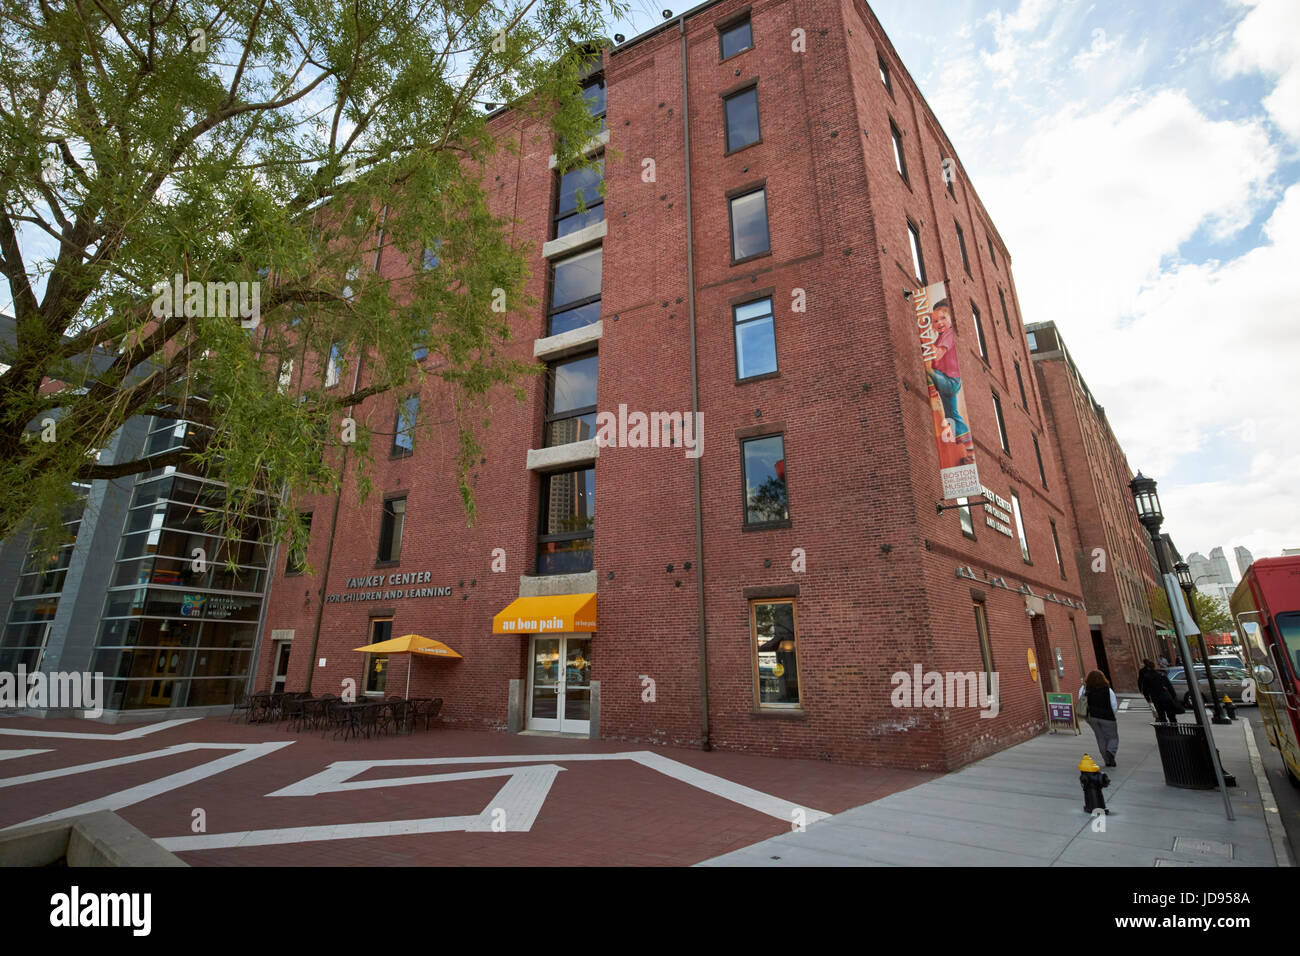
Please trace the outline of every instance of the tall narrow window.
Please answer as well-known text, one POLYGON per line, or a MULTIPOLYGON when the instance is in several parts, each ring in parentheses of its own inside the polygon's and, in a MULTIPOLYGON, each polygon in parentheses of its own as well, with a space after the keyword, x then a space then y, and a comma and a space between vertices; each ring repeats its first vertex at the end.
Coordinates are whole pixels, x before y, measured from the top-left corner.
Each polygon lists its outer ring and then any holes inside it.
POLYGON ((1014 369, 1023 408, 1028 412, 1028 403, 1020 365, 1018 361, 1013 361, 1014 369))
POLYGON ((1008 332, 1012 331, 1004 290, 999 285, 998 290, 999 298, 1004 319, 1004 324, 1008 332))
POLYGON ((795 604, 793 600, 751 602, 751 630, 756 684, 755 695, 757 707, 786 708, 796 707, 800 704, 797 658, 797 634, 795 604))
POLYGON ((890 129, 897 171, 906 183, 908 177, 901 132, 891 120, 890 125, 890 129))
POLYGON ((720 55, 723 60, 753 47, 753 41, 751 23, 748 17, 734 23, 720 30, 720 55))
POLYGON ((967 276, 971 274, 970 265, 963 230, 958 222, 954 220, 963 266, 967 276))
POLYGON ((986 338, 982 325, 982 319, 978 307, 971 301, 972 316, 976 332, 977 340, 981 357, 985 362, 989 362, 989 356, 986 338))
POLYGON ((1026 332, 1026 339, 1028 347, 1031 352, 1037 351, 1036 333, 1032 332, 1026 332))
POLYGON ((595 505, 594 467, 544 475, 541 482, 540 523, 537 564, 537 575, 581 573, 593 570, 593 556, 595 505))
POLYGON ((435 268, 440 265, 440 258, 439 254, 442 244, 442 239, 438 238, 433 241, 433 245, 423 248, 422 265, 423 269, 427 270, 435 268))
POLYGON ((1042 486, 1046 489, 1047 485, 1041 452, 1038 440, 1036 435, 1031 435, 1032 439, 1038 468, 1040 475, 1040 479, 1042 486))
POLYGON ((771 298, 762 299, 733 307, 733 317, 735 332, 737 379, 744 379, 777 371, 777 359, 774 332, 774 319, 771 298))
POLYGON ((592 324, 599 320, 602 276, 602 248, 598 248, 556 261, 552 268, 552 285, 549 312, 549 334, 553 335, 592 324))
POLYGON ((742 442, 742 456, 745 498, 745 524, 755 525, 787 520, 789 516, 785 466, 784 440, 782 434, 752 439, 742 442))
POLYGON ((733 263, 771 251, 765 189, 760 189, 729 199, 733 263))
POLYGON ((326 388, 336 386, 341 379, 343 372, 343 346, 341 342, 336 342, 331 345, 326 370, 325 384, 326 388))
MULTIPOLYGON (((386 689, 387 666, 389 659, 387 655, 367 654, 365 658, 365 694, 370 695, 382 696, 386 689)), ((369 644, 379 643, 391 639, 393 619, 389 618, 373 618, 370 623, 369 644)))
POLYGON ((761 136, 759 121, 757 86, 751 87, 724 98, 725 138, 726 151, 729 153, 761 141, 761 136))
POLYGON ((400 560, 401 549, 406 509, 406 498, 385 499, 383 506, 378 552, 378 560, 385 562, 400 560))
POLYGON ((986 693, 992 697, 995 688, 993 684, 994 664, 987 622, 985 604, 981 601, 973 601, 973 608, 984 674, 986 693))
POLYGON ((281 394, 285 394, 291 385, 293 372, 294 362, 293 358, 286 358, 280 364, 277 391, 281 394))
POLYGON ((545 426, 544 445, 550 447, 593 438, 595 433, 598 356, 594 354, 555 363, 550 367, 547 384, 549 392, 545 426))
POLYGON ((560 238, 604 220, 604 198, 601 194, 605 161, 603 156, 596 159, 594 168, 577 168, 561 175, 558 192, 554 236, 560 238))
POLYGON ((1012 492, 1011 497, 1017 533, 1023 558, 1026 563, 1030 563, 1031 559, 1029 546, 1019 498, 1017 493, 1012 492))
POLYGON ((878 57, 878 63, 881 80, 885 88, 892 93, 892 88, 891 75, 888 66, 883 57, 878 57))
POLYGON ((990 257, 996 269, 997 265, 997 259, 991 239, 991 237, 986 230, 986 240, 990 257))
POLYGON ((993 391, 992 396, 994 407, 996 421, 998 428, 1001 444, 1004 451, 1009 454, 1010 450, 1000 397, 993 391))
POLYGON ((1061 552, 1057 527, 1054 520, 1049 518, 1052 539, 1056 558, 1061 576, 1063 580, 1067 579, 1066 572, 1061 552))
POLYGON ((301 574, 305 566, 306 551, 310 543, 310 536, 313 516, 313 512, 302 512, 299 517, 304 527, 303 540, 300 548, 288 551, 286 559, 285 574, 301 574))
POLYGON ((606 91, 604 75, 602 74, 588 80, 583 84, 582 93, 588 110, 591 115, 600 119, 600 130, 606 130, 606 91))
POLYGON ((393 446, 391 454, 395 457, 410 456, 413 452, 414 435, 419 399, 418 395, 413 395, 406 398, 398 407, 395 421, 393 446))
POLYGON ((972 511, 969 503, 969 499, 965 497, 960 497, 955 500, 959 506, 958 511, 962 533, 970 537, 974 537, 974 527, 972 511))
POLYGON ((907 226, 915 274, 923 286, 927 284, 927 280, 918 228, 908 219, 907 226))

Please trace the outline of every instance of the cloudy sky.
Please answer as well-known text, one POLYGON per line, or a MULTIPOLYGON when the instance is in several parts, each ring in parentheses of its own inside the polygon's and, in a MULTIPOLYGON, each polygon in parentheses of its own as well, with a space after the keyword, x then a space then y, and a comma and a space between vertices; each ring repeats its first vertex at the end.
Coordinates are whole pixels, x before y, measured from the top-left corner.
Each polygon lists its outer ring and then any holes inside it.
MULTIPOLYGON (((1260 558, 1300 544, 1300 444, 1288 445, 1300 397, 1300 0, 1104 0, 874 0, 871 5, 947 133, 1009 247, 1025 321, 1056 321, 1097 400, 1104 406, 1131 465, 1158 480, 1168 530, 1183 554, 1223 546, 1235 571, 1231 547, 1244 544, 1260 558)), ((632 34, 662 21, 644 0, 633 0, 632 34)))

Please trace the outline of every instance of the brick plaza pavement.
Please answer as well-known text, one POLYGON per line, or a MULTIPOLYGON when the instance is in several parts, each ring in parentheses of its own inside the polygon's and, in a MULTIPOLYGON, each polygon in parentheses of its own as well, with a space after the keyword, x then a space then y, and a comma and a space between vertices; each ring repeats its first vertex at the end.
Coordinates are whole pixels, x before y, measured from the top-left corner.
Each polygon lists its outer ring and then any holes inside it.
POLYGON ((194 866, 321 865, 690 865, 790 831, 797 820, 809 823, 934 779, 938 774, 602 741, 433 728, 408 735, 339 741, 313 731, 289 732, 284 725, 250 725, 211 718, 181 722, 105 725, 85 720, 17 718, 0 719, 0 828, 104 808, 112 810, 194 866), (396 765, 366 766, 371 761, 399 761, 396 765))

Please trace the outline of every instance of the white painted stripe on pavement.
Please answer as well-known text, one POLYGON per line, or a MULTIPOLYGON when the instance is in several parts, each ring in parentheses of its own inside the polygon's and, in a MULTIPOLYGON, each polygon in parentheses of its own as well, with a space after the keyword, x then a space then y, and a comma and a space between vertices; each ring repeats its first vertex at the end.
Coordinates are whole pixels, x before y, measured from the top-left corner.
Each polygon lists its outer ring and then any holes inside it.
POLYGON ((111 734, 0 728, 0 735, 84 740, 122 741, 135 739, 167 729, 195 721, 201 718, 179 718, 160 722, 141 725, 129 730, 111 734))

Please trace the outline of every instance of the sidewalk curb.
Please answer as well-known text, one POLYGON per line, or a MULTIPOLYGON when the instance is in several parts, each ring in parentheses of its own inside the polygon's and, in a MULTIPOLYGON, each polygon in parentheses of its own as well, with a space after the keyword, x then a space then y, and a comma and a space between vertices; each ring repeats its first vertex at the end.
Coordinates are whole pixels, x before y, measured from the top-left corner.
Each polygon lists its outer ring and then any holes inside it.
POLYGON ((1249 753, 1251 766, 1258 786, 1265 814, 1266 822, 1278 867, 1288 867, 1295 866, 1288 851, 1285 829, 1281 818, 1276 800, 1270 786, 1260 753, 1255 742, 1252 726, 1247 716, 1241 716, 1245 740, 1249 753))

